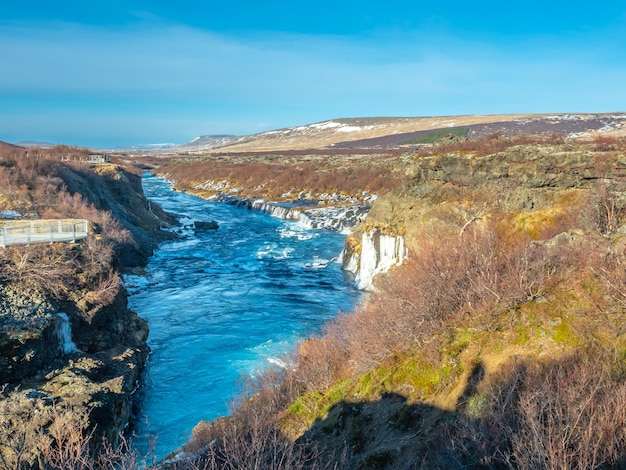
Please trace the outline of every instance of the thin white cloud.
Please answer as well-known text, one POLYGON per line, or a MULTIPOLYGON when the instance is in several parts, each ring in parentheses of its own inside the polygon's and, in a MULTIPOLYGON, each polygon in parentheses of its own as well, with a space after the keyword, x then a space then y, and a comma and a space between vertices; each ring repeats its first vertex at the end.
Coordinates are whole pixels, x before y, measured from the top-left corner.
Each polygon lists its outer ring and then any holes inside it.
MULTIPOLYGON (((3 71, 0 75, 0 95, 28 101, 41 98, 42 114, 48 100, 65 99, 79 107, 81 99, 96 109, 109 99, 115 109, 100 110, 101 129, 127 131, 128 122, 140 122, 156 132, 200 134, 214 131, 200 131, 197 126, 216 121, 223 124, 219 131, 227 131, 228 122, 241 133, 246 125, 255 132, 258 121, 286 125, 333 117, 364 115, 418 115, 511 112, 612 111, 626 108, 626 65, 620 43, 614 31, 602 36, 539 37, 517 38, 512 42, 483 41, 425 32, 410 34, 380 33, 369 38, 319 37, 298 35, 228 36, 175 25, 165 25, 111 30, 67 24, 25 26, 0 24, 0 52, 3 58, 3 71), (113 121, 115 113, 121 114, 118 124, 113 121)), ((8 123, 15 108, 0 112, 0 126, 8 123)), ((89 112, 74 110, 75 117, 89 112)), ((54 108, 49 115, 63 112, 54 108)), ((62 117, 71 123, 72 116, 62 117)))
MULTIPOLYGON (((362 42, 330 37, 285 36, 266 39, 226 37, 188 28, 171 26, 159 28, 128 30, 108 30, 65 25, 47 29, 26 29, 5 27, 0 30, 0 42, 6 73, 0 74, 0 91, 45 92, 163 93, 183 96, 196 93, 231 93, 235 96, 265 90, 290 94, 289 90, 338 91, 382 89, 393 93, 395 83, 439 88, 458 83, 456 76, 475 76, 515 69, 519 71, 560 58, 575 66, 582 58, 591 59, 578 45, 530 44, 530 51, 519 44, 509 48, 492 44, 428 37, 424 35, 398 39, 375 38, 362 42)), ((515 82, 516 76, 505 77, 515 82)))

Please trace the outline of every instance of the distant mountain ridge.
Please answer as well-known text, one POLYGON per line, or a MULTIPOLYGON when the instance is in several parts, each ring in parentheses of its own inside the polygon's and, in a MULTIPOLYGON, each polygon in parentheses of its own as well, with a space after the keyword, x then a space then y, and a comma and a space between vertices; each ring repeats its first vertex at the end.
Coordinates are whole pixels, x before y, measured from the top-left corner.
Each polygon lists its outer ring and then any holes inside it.
MULTIPOLYGON (((408 117, 381 117, 339 118, 303 125, 272 130, 250 135, 214 134, 201 135, 188 142, 180 144, 172 143, 142 144, 114 149, 119 150, 178 153, 226 152, 231 153, 320 150, 377 149, 401 148, 423 139, 430 133, 445 134, 445 129, 454 129, 453 134, 458 135, 459 130, 466 129, 469 136, 478 136, 495 133, 508 134, 530 133, 537 134, 557 134, 572 138, 579 138, 599 134, 625 136, 626 132, 626 112, 608 113, 515 114, 408 117)), ((51 147, 56 144, 31 141, 23 141, 12 145, 24 147, 51 147)))
POLYGON ((187 143, 175 146, 179 148, 197 148, 210 149, 223 147, 244 138, 240 136, 227 134, 220 134, 216 135, 205 135, 199 136, 187 143))
POLYGON ((21 147, 32 147, 49 148, 55 146, 56 144, 51 143, 47 142, 29 141, 21 141, 14 144, 12 144, 21 147))
POLYGON ((583 137, 594 134, 626 135, 626 113, 613 113, 527 114, 447 116, 437 117, 390 117, 342 118, 263 132, 247 136, 202 136, 175 148, 191 152, 198 152, 223 149, 233 153, 322 149, 347 149, 396 148, 405 145, 413 139, 438 131, 443 132, 447 129, 467 129, 468 136, 477 136, 496 133, 507 134, 529 133, 538 134, 557 134, 573 138, 583 137))

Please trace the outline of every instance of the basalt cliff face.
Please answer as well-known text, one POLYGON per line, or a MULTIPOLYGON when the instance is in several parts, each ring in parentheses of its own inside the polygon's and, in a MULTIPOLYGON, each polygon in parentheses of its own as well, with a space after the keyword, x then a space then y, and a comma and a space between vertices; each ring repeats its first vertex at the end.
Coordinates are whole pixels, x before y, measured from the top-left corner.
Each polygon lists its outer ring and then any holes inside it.
POLYGON ((444 223, 456 223, 461 231, 465 225, 478 222, 497 210, 526 212, 541 211, 564 211, 565 202, 559 203, 558 198, 574 198, 609 189, 620 195, 624 189, 626 178, 626 158, 619 152, 610 156, 603 152, 571 144, 553 145, 517 145, 495 154, 484 155, 453 153, 424 157, 417 154, 403 162, 407 179, 403 186, 381 197, 374 202, 364 222, 349 236, 342 257, 344 268, 355 274, 359 288, 370 290, 374 276, 388 271, 392 266, 398 266, 407 258, 409 249, 415 249, 416 235, 444 218, 444 223))
POLYGON ((133 413, 133 396, 149 351, 147 346, 148 324, 128 308, 126 292, 118 277, 119 269, 140 269, 159 241, 172 235, 160 229, 176 222, 171 217, 146 200, 142 191, 140 177, 114 165, 91 166, 59 166, 57 175, 67 189, 66 197, 77 209, 105 216, 97 222, 92 222, 89 237, 75 245, 68 244, 15 246, 3 252, 3 262, 17 277, 0 281, 0 382, 2 389, 0 400, 0 425, 1 461, 16 468, 35 468, 43 466, 42 455, 58 457, 58 446, 66 446, 67 450, 101 446, 104 438, 110 445, 116 446, 133 413), (70 288, 55 285, 54 293, 36 287, 51 284, 51 278, 61 275, 53 263, 63 264, 62 279, 70 288), (22 266, 14 265, 14 259, 22 259, 22 266), (112 229, 118 236, 109 242, 112 229), (39 275, 50 277, 37 283, 39 275))

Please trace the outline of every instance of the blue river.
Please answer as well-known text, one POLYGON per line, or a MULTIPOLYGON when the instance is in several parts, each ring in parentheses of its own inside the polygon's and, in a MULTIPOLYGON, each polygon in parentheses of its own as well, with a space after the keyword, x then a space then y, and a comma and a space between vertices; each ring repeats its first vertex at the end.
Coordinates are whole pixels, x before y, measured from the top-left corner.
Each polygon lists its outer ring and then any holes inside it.
POLYGON ((125 284, 130 293, 129 306, 148 322, 151 353, 143 375, 143 384, 137 393, 139 414, 133 426, 137 448, 145 450, 153 440, 157 458, 162 458, 189 440, 192 429, 200 420, 209 420, 228 414, 229 405, 238 390, 239 379, 269 366, 281 366, 283 357, 300 340, 319 331, 324 323, 341 311, 352 311, 361 296, 353 287, 353 281, 335 260, 342 250, 345 237, 337 233, 309 229, 295 222, 282 220, 263 213, 205 200, 186 193, 173 191, 166 180, 146 174, 143 183, 146 196, 181 219, 180 239, 162 244, 150 259, 144 276, 125 275, 125 284), (217 221, 220 229, 194 233, 193 221, 217 221))

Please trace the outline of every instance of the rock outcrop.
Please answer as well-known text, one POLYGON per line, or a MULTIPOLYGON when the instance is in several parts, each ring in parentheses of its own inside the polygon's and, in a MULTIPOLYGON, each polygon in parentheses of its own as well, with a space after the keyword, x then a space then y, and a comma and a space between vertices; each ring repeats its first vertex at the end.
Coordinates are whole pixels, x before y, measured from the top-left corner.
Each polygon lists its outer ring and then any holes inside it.
POLYGON ((219 226, 218 222, 214 221, 194 221, 194 230, 197 231, 218 230, 219 226))
POLYGON ((622 154, 595 152, 572 144, 550 145, 533 144, 514 146, 500 152, 484 156, 473 154, 448 154, 426 157, 420 156, 406 162, 405 171, 408 177, 404 185, 374 201, 365 222, 357 226, 352 235, 348 237, 342 257, 343 267, 355 274, 357 288, 370 290, 375 276, 402 262, 413 247, 416 234, 437 222, 457 224, 460 232, 468 224, 481 220, 487 212, 505 209, 517 211, 552 211, 552 215, 544 214, 544 218, 555 216, 566 206, 566 198, 589 197, 591 193, 609 189, 618 195, 626 190, 626 157, 622 154), (554 204, 554 199, 564 199, 561 204, 554 204), (563 195, 563 191, 569 191, 568 196, 563 195))
POLYGON ((162 210, 158 205, 152 204, 144 197, 140 175, 128 171, 117 165, 110 164, 97 166, 93 172, 86 170, 82 171, 75 168, 65 167, 61 168, 59 172, 70 194, 79 194, 93 204, 96 208, 111 212, 112 216, 131 232, 133 241, 121 247, 118 254, 120 265, 123 267, 143 266, 159 242, 174 236, 171 232, 162 230, 176 224, 176 219, 162 210))
MULTIPOLYGON (((147 344, 148 324, 127 307, 127 292, 113 273, 109 284, 100 286, 101 292, 74 290, 55 298, 22 288, 19 283, 0 286, 0 442, 7 445, 0 450, 9 463, 20 451, 24 460, 36 468, 38 456, 49 443, 46 430, 62 417, 69 439, 91 434, 90 445, 99 446, 104 440, 114 446, 127 426, 133 410, 133 395, 138 386, 141 371, 149 351, 147 344), (17 448, 21 441, 23 450, 17 448)), ((132 233, 132 240, 118 248, 116 266, 123 268, 141 267, 158 242, 174 235, 160 229, 177 221, 144 198, 139 177, 115 165, 106 165, 98 168, 98 174, 64 166, 60 172, 70 192, 81 196, 99 209, 108 211, 132 233)), ((56 249, 78 253, 78 246, 67 245, 56 249)), ((81 275, 79 265, 75 274, 78 279, 81 275)))
POLYGON ((476 187, 495 182, 499 184, 527 188, 574 188, 589 189, 595 187, 599 179, 623 180, 626 175, 626 159, 623 155, 608 162, 600 156, 595 156, 587 150, 579 150, 567 145, 553 146, 543 145, 519 145, 495 154, 484 156, 449 154, 440 156, 418 158, 410 170, 414 176, 413 185, 436 181, 476 187))

